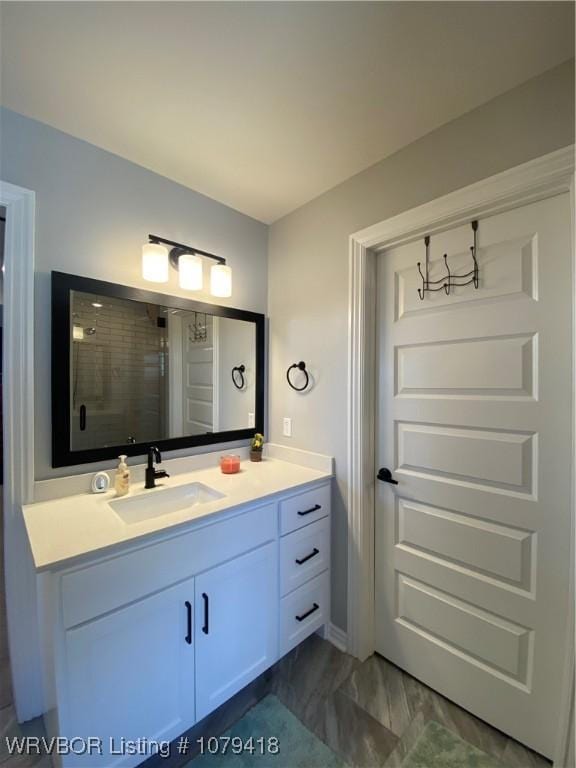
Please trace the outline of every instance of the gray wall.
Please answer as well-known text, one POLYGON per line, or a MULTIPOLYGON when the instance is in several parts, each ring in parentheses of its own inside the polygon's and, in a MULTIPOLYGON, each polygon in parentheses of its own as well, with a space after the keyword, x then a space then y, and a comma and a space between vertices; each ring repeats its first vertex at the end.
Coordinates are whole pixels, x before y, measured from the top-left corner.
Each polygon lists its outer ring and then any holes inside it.
POLYGON ((270 387, 269 413, 271 441, 336 456, 337 486, 334 502, 333 544, 333 592, 332 621, 346 629, 347 531, 345 500, 347 487, 346 447, 347 371, 348 238, 351 233, 481 179, 574 142, 574 62, 570 62, 540 76, 444 126, 333 189, 272 225, 269 242, 270 387), (305 359, 316 379, 316 387, 304 396, 292 392, 283 380, 288 364, 305 359), (293 438, 282 438, 282 416, 293 416, 293 438))
MULTIPOLYGON (((43 124, 2 108, 0 112, 0 179, 36 191, 35 448, 37 479, 95 469, 99 464, 54 471, 50 466, 50 401, 50 271, 57 270, 132 286, 190 296, 179 290, 174 272, 170 283, 156 287, 142 280, 140 274, 141 247, 150 232, 193 245, 205 250, 224 255, 233 269, 233 298, 217 302, 257 312, 267 312, 267 226, 143 168, 43 124)), ((197 295, 202 300, 211 301, 209 296, 197 295)))

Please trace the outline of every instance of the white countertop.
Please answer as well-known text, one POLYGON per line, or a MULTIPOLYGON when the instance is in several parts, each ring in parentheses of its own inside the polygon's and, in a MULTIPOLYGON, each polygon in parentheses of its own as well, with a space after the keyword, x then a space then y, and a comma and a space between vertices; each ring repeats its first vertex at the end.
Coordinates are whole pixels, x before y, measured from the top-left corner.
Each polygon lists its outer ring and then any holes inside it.
POLYGON ((24 518, 36 569, 40 571, 64 566, 91 554, 102 554, 104 550, 160 533, 169 532, 175 527, 312 483, 330 478, 332 473, 324 470, 314 469, 274 458, 264 458, 260 464, 242 460, 240 473, 233 475, 223 475, 218 466, 184 472, 158 482, 158 488, 146 491, 142 482, 132 483, 128 498, 146 494, 153 500, 154 494, 162 493, 162 488, 172 488, 193 482, 200 482, 225 495, 221 498, 172 513, 130 524, 125 523, 114 511, 108 502, 117 498, 114 490, 101 494, 85 493, 23 506, 24 518))

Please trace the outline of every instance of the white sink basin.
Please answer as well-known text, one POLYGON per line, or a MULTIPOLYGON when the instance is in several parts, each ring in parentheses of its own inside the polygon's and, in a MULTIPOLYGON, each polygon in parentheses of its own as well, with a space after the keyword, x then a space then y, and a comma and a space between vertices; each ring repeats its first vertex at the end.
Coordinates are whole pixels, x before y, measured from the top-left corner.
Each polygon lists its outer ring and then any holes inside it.
POLYGON ((109 502, 115 513, 127 524, 132 524, 172 513, 189 509, 224 497, 226 495, 198 482, 194 482, 184 485, 167 489, 160 488, 143 492, 137 496, 119 499, 109 502))

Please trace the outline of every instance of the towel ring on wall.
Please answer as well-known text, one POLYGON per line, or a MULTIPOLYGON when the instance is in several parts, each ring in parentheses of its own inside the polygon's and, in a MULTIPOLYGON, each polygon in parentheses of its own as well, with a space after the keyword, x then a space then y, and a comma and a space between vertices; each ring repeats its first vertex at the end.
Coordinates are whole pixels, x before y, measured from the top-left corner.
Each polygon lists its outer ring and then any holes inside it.
POLYGON ((300 392, 305 390, 308 388, 310 380, 309 375, 306 369, 306 363, 303 361, 293 364, 287 369, 286 376, 289 386, 296 391, 300 392), (304 374, 305 378, 305 382, 303 386, 299 387, 294 385, 291 380, 290 375, 292 369, 298 369, 304 374))
POLYGON ((233 383, 235 387, 239 390, 243 390, 246 384, 244 374, 246 369, 244 363, 239 366, 233 366, 231 374, 233 383))

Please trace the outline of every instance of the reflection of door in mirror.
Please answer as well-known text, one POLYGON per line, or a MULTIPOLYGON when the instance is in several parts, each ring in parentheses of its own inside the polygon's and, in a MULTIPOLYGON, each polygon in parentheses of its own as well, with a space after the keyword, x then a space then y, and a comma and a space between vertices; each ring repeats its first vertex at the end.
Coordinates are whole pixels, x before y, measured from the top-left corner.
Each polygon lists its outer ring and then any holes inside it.
POLYGON ((203 313, 195 312, 175 311, 169 315, 168 324, 169 352, 169 374, 170 380, 169 411, 170 437, 210 433, 218 430, 217 416, 213 394, 214 383, 217 379, 216 363, 217 359, 214 348, 214 329, 217 319, 203 313))
POLYGON ((254 425, 255 397, 255 337, 253 324, 233 319, 194 312, 174 311, 168 317, 169 361, 169 413, 170 437, 249 428, 254 425), (245 365, 244 384, 240 389, 233 384, 232 369, 239 365, 245 365))
POLYGON ((184 376, 183 384, 184 404, 184 433, 192 435, 217 431, 218 427, 215 422, 213 388, 215 376, 214 367, 215 358, 213 340, 213 318, 209 315, 193 312, 184 317, 183 354, 184 376))

